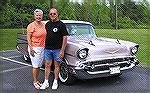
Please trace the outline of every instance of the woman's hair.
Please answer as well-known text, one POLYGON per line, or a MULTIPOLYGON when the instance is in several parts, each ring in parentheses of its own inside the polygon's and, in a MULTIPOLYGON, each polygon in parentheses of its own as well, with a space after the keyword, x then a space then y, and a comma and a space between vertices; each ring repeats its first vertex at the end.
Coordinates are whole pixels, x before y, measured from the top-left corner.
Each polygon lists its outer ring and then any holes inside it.
POLYGON ((36 9, 35 8, 34 15, 38 12, 40 12, 43 16, 43 11, 40 9, 36 9))

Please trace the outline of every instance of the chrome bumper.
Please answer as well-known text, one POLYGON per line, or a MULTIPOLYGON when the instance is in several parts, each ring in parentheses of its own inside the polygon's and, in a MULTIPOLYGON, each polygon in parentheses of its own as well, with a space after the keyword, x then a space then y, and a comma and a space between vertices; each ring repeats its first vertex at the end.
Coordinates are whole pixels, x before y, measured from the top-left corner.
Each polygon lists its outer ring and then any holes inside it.
MULTIPOLYGON (((74 72, 77 77, 81 79, 84 78, 84 79, 89 78, 103 77, 112 76, 116 74, 120 74, 124 72, 125 71, 130 70, 136 66, 138 63, 139 65, 139 61, 135 58, 137 57, 129 56, 127 57, 119 57, 122 58, 128 58, 133 60, 118 62, 114 62, 102 64, 86 65, 84 64, 86 63, 95 61, 96 60, 92 60, 88 61, 88 59, 85 63, 85 61, 83 62, 79 62, 75 68, 74 67, 74 72), (111 72, 110 68, 113 67, 118 67, 116 66, 120 66, 119 71, 120 71, 119 73, 111 74, 111 72), (85 75, 84 77, 82 76, 85 75)), ((99 60, 99 61, 103 61, 104 59, 103 60, 99 60)), ((117 56, 116 60, 118 58, 117 56)), ((97 59, 96 61, 98 61, 97 59)))

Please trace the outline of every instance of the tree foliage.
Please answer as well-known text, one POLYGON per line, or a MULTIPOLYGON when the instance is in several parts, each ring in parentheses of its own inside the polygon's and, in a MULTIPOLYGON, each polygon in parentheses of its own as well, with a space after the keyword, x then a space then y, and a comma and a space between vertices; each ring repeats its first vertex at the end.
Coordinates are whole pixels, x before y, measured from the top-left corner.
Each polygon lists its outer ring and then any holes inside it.
MULTIPOLYGON (((116 22, 115 15, 116 11, 115 10, 115 6, 116 6, 114 2, 116 0, 108 0, 111 2, 107 4, 105 0, 86 0, 82 3, 74 3, 69 0, 1 0, 0 3, 0 14, 1 12, 0 21, 0 27, 3 28, 22 28, 22 27, 26 28, 27 25, 32 21, 33 21, 33 11, 37 8, 42 9, 44 13, 43 19, 48 21, 49 17, 48 14, 50 7, 50 1, 52 2, 53 1, 53 6, 57 8, 59 11, 59 17, 60 19, 77 20, 81 20, 88 21, 95 25, 96 27, 103 28, 115 28, 115 20, 116 22)), ((141 0, 143 1, 138 3, 131 0, 118 0, 117 7, 117 14, 118 19, 117 20, 119 29, 120 28, 150 28, 150 5, 147 0, 141 0)))

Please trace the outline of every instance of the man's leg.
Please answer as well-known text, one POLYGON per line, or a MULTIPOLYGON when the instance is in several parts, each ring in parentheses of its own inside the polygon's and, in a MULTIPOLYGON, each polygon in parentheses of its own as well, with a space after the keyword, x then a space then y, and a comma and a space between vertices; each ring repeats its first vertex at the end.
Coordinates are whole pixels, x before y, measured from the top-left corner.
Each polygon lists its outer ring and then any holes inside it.
POLYGON ((52 87, 52 89, 57 89, 58 87, 58 82, 59 70, 59 62, 55 61, 54 62, 54 67, 55 65, 54 74, 54 79, 52 87))
POLYGON ((57 80, 58 80, 59 70, 59 62, 55 61, 54 64, 55 67, 54 72, 54 79, 57 80))
POLYGON ((60 51, 60 49, 53 50, 54 54, 53 52, 54 58, 54 67, 55 65, 54 74, 54 79, 52 87, 52 89, 57 89, 58 87, 58 81, 60 66, 59 68, 60 63, 62 60, 63 59, 59 57, 60 51))
POLYGON ((52 61, 46 60, 45 63, 45 79, 48 80, 49 78, 50 73, 51 71, 51 67, 52 61))

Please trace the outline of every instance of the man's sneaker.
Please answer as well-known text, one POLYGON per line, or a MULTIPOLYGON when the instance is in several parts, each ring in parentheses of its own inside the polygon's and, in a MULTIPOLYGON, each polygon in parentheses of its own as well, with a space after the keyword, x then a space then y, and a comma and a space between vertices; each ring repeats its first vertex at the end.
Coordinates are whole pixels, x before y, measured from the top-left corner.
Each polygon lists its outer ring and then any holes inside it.
POLYGON ((53 82, 52 89, 55 90, 58 88, 58 83, 57 82, 53 82))
POLYGON ((49 83, 45 83, 45 81, 40 88, 41 89, 45 89, 49 87, 49 83))

